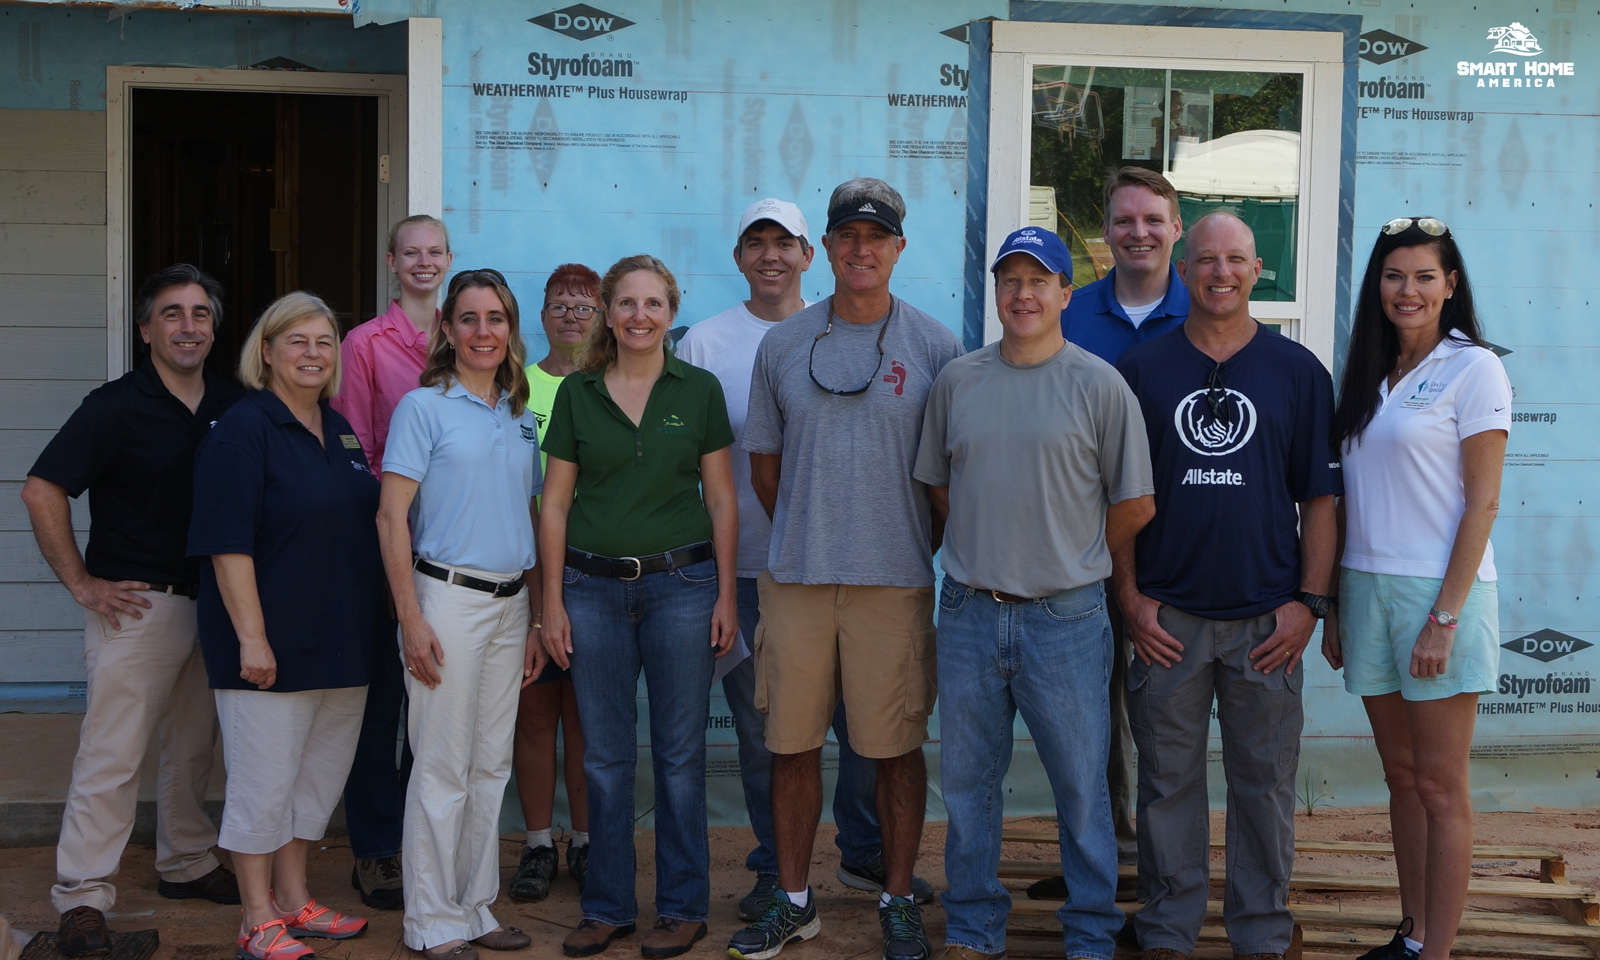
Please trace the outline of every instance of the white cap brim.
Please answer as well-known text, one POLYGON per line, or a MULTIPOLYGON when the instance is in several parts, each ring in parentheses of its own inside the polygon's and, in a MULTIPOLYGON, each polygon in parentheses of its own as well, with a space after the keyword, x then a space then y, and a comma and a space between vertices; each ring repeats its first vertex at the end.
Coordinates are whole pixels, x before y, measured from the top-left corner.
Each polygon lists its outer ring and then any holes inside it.
POLYGON ((809 241, 808 228, 804 215, 794 203, 774 198, 765 198, 750 205, 744 212, 737 229, 736 238, 741 238, 752 225, 763 220, 774 222, 781 226, 792 235, 809 241))

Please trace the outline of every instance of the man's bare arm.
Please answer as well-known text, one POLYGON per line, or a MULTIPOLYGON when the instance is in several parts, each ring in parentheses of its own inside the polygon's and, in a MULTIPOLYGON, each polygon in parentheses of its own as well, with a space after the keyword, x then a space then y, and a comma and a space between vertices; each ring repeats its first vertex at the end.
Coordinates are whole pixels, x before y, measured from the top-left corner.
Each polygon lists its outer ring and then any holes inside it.
POLYGON ((781 455, 750 453, 752 485, 762 506, 771 519, 774 515, 781 474, 781 455))

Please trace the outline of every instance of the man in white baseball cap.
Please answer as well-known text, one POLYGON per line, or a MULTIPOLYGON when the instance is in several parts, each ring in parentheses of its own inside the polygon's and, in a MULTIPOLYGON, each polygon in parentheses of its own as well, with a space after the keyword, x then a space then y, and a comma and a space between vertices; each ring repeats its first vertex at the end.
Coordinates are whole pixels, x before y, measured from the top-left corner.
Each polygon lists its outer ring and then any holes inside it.
MULTIPOLYGON (((750 298, 691 326, 676 349, 678 358, 715 373, 722 385, 734 434, 742 440, 756 350, 767 331, 810 304, 801 297, 801 281, 815 254, 804 215, 795 203, 768 197, 751 204, 740 217, 733 254, 736 266, 749 284, 750 298)), ((747 810, 758 844, 746 859, 746 868, 758 875, 753 890, 739 902, 740 919, 754 920, 777 886, 778 873, 771 804, 771 755, 765 744, 765 715, 755 707, 754 657, 731 669, 722 683, 739 742, 740 769, 747 810)), ((875 804, 876 764, 849 749, 842 705, 835 713, 834 729, 841 748, 834 802, 841 861, 838 877, 848 885, 877 892, 883 885, 882 845, 875 804)), ((740 538, 737 565, 740 627, 747 640, 753 640, 759 616, 757 578, 767 566, 771 521, 751 485, 749 457, 734 456, 734 472, 739 504, 740 538)), ((932 887, 918 877, 914 886, 922 903, 932 898, 932 887)))

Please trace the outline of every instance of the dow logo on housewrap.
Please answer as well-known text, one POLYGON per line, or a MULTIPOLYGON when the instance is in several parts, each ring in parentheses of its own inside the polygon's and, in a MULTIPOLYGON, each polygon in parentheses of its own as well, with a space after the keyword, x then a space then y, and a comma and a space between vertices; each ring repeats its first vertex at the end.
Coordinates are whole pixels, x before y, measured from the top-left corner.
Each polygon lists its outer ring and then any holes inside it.
POLYGON ((1376 64, 1384 64, 1428 49, 1425 45, 1384 30, 1378 29, 1359 35, 1358 49, 1360 58, 1376 64))
POLYGON ((634 22, 583 3, 579 3, 529 19, 528 22, 578 40, 587 40, 632 26, 634 22))
POLYGON ((1546 663, 1580 652, 1594 645, 1590 642, 1549 629, 1542 629, 1536 632, 1512 640, 1502 644, 1500 648, 1546 663))

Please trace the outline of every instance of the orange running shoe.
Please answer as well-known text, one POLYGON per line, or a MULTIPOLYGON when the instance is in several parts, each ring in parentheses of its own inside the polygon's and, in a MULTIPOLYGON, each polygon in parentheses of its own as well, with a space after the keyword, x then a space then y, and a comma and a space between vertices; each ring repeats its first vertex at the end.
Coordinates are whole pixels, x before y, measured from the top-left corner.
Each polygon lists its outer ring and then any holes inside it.
POLYGON ((254 927, 237 937, 236 960, 314 960, 314 952, 304 944, 294 938, 286 928, 286 918, 279 918, 254 927))
MULTIPOLYGON (((368 928, 368 922, 365 918, 344 915, 330 908, 320 906, 313 897, 295 914, 286 914, 279 910, 288 932, 292 937, 309 938, 347 939, 359 936, 368 928)), ((274 910, 278 908, 274 901, 274 910)))

